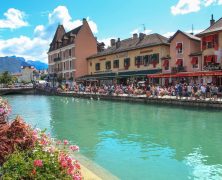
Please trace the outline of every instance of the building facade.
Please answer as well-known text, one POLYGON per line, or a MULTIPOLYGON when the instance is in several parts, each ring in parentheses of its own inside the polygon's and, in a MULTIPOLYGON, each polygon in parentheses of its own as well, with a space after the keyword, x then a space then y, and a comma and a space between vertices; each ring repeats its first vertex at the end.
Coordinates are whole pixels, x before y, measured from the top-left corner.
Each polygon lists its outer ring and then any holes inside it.
POLYGON ((147 74, 153 74, 161 72, 161 58, 165 57, 170 55, 168 39, 158 34, 147 35, 140 33, 140 35, 134 34, 132 38, 126 39, 121 41, 120 39, 111 39, 111 45, 106 49, 88 58, 88 76, 82 77, 85 79, 93 79, 112 82, 113 80, 117 80, 120 83, 127 84, 127 82, 136 80, 144 80, 147 74))
POLYGON ((87 74, 88 70, 87 62, 86 58, 97 52, 97 42, 90 28, 86 19, 83 19, 83 24, 80 26, 66 33, 65 29, 64 29, 63 25, 59 25, 57 29, 53 39, 50 45, 50 48, 48 52, 48 61, 49 67, 48 71, 51 76, 67 80, 74 80, 78 78, 87 74))
POLYGON ((221 74, 222 68, 222 18, 215 22, 215 21, 212 14, 212 17, 210 21, 210 27, 197 35, 201 38, 202 62, 203 66, 203 71, 206 71, 206 76, 205 74, 204 79, 207 83, 211 82, 218 85, 222 85, 222 72, 221 74))
POLYGON ((191 34, 178 30, 169 40, 170 46, 170 56, 168 57, 163 57, 162 60, 162 73, 157 75, 152 76, 152 75, 149 77, 154 78, 160 78, 160 81, 162 85, 166 85, 167 86, 170 84, 174 84, 179 81, 194 82, 200 81, 197 76, 192 76, 193 72, 197 72, 202 70, 201 55, 200 38, 197 37, 191 34))

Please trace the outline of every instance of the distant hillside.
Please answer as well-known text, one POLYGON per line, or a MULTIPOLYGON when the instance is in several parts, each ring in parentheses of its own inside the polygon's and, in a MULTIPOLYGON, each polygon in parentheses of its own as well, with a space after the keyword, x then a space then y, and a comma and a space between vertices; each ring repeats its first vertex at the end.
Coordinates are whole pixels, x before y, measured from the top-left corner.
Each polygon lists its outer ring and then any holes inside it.
POLYGON ((34 61, 30 60, 26 61, 23 57, 10 56, 12 57, 0 57, 0 73, 7 71, 11 73, 17 73, 21 72, 21 66, 34 66, 37 70, 41 70, 48 69, 48 65, 44 63, 39 61, 34 61))
POLYGON ((43 70, 48 69, 48 64, 44 63, 40 61, 36 61, 28 60, 27 63, 33 66, 37 69, 39 70, 43 70))

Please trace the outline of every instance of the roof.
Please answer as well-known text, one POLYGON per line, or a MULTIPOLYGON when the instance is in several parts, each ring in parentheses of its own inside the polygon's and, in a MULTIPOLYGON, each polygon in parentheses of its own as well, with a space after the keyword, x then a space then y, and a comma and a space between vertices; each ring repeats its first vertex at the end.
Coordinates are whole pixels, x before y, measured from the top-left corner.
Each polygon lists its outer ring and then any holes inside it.
POLYGON ((180 30, 178 30, 169 40, 170 43, 177 35, 178 34, 180 33, 188 37, 189 39, 197 41, 198 41, 202 40, 198 37, 189 33, 184 32, 180 30))
POLYGON ((150 47, 160 45, 168 45, 169 47, 168 38, 165 37, 159 34, 155 33, 155 34, 146 35, 145 34, 143 38, 138 37, 136 38, 130 38, 120 41, 119 46, 113 46, 109 47, 103 51, 89 57, 88 59, 92 58, 99 57, 107 55, 112 54, 123 52, 136 49, 150 47))
POLYGON ((211 26, 205 30, 201 32, 198 34, 196 35, 201 36, 202 36, 206 34, 215 32, 220 31, 222 31, 222 18, 221 18, 217 21, 211 26))
MULTIPOLYGON (((57 42, 61 42, 62 44, 63 39, 68 39, 72 36, 73 36, 77 35, 80 30, 81 29, 83 25, 80 26, 68 32, 65 32, 65 30, 63 26, 64 25, 59 25, 57 28, 56 32, 52 41, 50 45, 50 47, 49 52, 56 49, 56 48, 53 47, 53 45, 57 42)), ((62 45, 65 46, 70 45, 68 44, 64 44, 66 45, 62 45)))

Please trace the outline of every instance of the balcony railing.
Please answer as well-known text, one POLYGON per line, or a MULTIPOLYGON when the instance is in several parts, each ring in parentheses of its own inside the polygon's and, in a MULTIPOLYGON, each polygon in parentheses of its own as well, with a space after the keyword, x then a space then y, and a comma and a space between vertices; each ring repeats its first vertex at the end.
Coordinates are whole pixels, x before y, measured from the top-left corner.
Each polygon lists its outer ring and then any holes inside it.
POLYGON ((172 67, 172 73, 185 72, 187 71, 187 68, 184 66, 179 66, 177 67, 172 67))
POLYGON ((54 62, 61 61, 61 58, 59 57, 55 58, 54 57, 54 62))

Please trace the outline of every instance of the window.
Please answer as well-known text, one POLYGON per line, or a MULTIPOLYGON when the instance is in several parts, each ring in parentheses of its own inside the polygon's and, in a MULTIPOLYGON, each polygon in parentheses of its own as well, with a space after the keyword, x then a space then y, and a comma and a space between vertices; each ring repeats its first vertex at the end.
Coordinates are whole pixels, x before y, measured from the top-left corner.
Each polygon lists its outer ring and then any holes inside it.
POLYGON ((107 61, 105 65, 106 66, 106 70, 112 69, 111 68, 111 61, 107 61))
POLYGON ((114 60, 113 63, 113 68, 119 68, 119 60, 114 60))
POLYGON ((178 54, 182 54, 183 52, 183 44, 181 43, 177 43, 176 47, 177 51, 178 54))
POLYGON ((192 57, 191 62, 193 68, 198 68, 198 57, 192 57))
POLYGON ((95 66, 96 71, 99 71, 100 69, 100 63, 96 63, 95 66))
POLYGON ((167 59, 165 59, 163 63, 164 70, 169 70, 169 60, 167 59))
POLYGON ((72 69, 72 61, 70 61, 70 69, 72 69))
POLYGON ((213 48, 213 42, 206 42, 206 47, 209 48, 213 48))
POLYGON ((70 48, 69 51, 69 57, 71 57, 72 52, 70 48))
POLYGON ((135 65, 139 67, 139 66, 144 64, 144 60, 142 56, 139 56, 135 57, 135 65))
POLYGON ((178 67, 183 67, 183 59, 177 59, 176 64, 178 67))
POLYGON ((124 61, 124 68, 127 69, 129 68, 130 64, 130 58, 125 58, 124 61))
POLYGON ((213 49, 218 50, 219 46, 219 38, 218 34, 213 34, 215 35, 210 35, 202 38, 202 50, 204 50, 210 48, 215 48, 213 49))
POLYGON ((65 67, 65 61, 63 64, 63 70, 67 69, 65 67))
POLYGON ((143 56, 144 64, 144 66, 148 66, 149 62, 149 57, 150 56, 147 55, 143 56))

